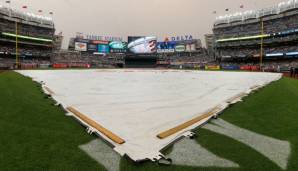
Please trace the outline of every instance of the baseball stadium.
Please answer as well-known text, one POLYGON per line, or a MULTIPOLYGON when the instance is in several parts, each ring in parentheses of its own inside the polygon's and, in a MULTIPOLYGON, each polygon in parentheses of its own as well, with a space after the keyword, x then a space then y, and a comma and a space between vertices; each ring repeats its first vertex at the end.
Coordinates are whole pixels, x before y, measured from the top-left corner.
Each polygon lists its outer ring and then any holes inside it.
POLYGON ((298 171, 298 0, 283 1, 267 7, 257 7, 247 10, 243 4, 234 12, 230 8, 224 9, 224 15, 219 15, 219 11, 211 12, 214 19, 210 33, 204 35, 205 40, 194 35, 172 36, 136 35, 116 36, 100 36, 78 32, 69 37, 58 31, 55 21, 57 14, 40 10, 36 13, 27 11, 31 8, 24 4, 19 10, 15 7, 17 3, 8 0, 0 3, 0 170, 7 171, 40 170, 141 171, 256 171, 298 171))

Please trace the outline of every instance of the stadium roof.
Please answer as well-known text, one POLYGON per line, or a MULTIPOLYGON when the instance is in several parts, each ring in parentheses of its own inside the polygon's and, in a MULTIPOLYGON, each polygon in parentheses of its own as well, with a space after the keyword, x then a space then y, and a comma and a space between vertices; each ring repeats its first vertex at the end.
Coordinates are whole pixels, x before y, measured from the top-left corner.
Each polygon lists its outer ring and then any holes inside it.
POLYGON ((214 25, 225 24, 238 21, 244 21, 250 19, 255 19, 266 16, 270 15, 279 14, 292 9, 298 8, 298 0, 290 0, 286 2, 282 2, 275 6, 274 7, 266 8, 259 10, 252 10, 243 12, 239 12, 222 16, 217 17, 215 22, 214 25))
POLYGON ((35 13, 27 12, 22 12, 11 8, 5 7, 1 5, 0 6, 0 14, 2 14, 9 17, 13 18, 17 18, 25 21, 37 23, 41 23, 39 24, 54 26, 54 23, 52 18, 50 17, 39 15, 33 14, 35 13))

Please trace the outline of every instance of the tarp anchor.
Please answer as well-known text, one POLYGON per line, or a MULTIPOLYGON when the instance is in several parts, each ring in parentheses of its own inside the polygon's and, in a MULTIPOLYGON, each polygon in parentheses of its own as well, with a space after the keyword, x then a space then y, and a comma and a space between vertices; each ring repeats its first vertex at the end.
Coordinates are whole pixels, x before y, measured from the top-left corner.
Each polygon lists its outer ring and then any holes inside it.
POLYGON ((165 156, 161 156, 161 157, 157 162, 158 166, 159 165, 169 166, 172 165, 172 159, 170 158, 166 158, 165 156))
POLYGON ((89 127, 87 127, 86 130, 88 134, 92 135, 95 131, 93 128, 89 127))

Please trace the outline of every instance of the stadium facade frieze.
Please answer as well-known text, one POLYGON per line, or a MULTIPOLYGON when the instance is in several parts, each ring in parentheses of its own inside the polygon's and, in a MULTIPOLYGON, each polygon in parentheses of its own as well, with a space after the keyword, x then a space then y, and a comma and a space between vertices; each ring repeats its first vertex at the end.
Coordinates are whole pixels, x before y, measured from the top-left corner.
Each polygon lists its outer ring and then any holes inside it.
POLYGON ((86 35, 86 39, 95 40, 111 41, 123 41, 123 38, 121 37, 107 36, 92 35, 86 35))

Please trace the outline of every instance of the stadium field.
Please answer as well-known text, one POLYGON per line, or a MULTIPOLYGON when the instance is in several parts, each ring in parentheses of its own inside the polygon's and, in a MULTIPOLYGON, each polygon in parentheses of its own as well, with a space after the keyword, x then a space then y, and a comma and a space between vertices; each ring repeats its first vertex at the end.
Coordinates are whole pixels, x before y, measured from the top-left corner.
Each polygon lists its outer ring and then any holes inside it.
MULTIPOLYGON (((84 129, 75 120, 65 116, 65 112, 61 109, 53 105, 53 101, 46 98, 38 84, 23 76, 14 72, 2 72, 0 78, 0 170, 89 170, 106 170, 103 166, 91 158, 84 152, 80 150, 79 146, 88 143, 97 137, 88 135, 84 129)), ((273 138, 289 142, 291 146, 291 151, 287 166, 285 170, 290 170, 294 171, 298 170, 298 102, 298 81, 288 78, 283 78, 245 98, 244 101, 236 104, 224 111, 220 118, 239 127, 273 138)), ((252 148, 236 140, 220 134, 217 134, 204 128, 196 130, 197 136, 195 140, 202 146, 214 154, 220 157, 237 163, 240 166, 236 168, 221 168, 216 166, 202 167, 180 166, 176 165, 168 166, 160 166, 154 163, 148 162, 135 164, 125 157, 121 159, 120 166, 120 170, 144 170, 148 171, 163 170, 190 170, 224 171, 228 170, 239 171, 245 170, 249 171, 254 170, 283 170, 271 160, 252 148)), ((168 150, 170 152, 172 148, 168 150)))

